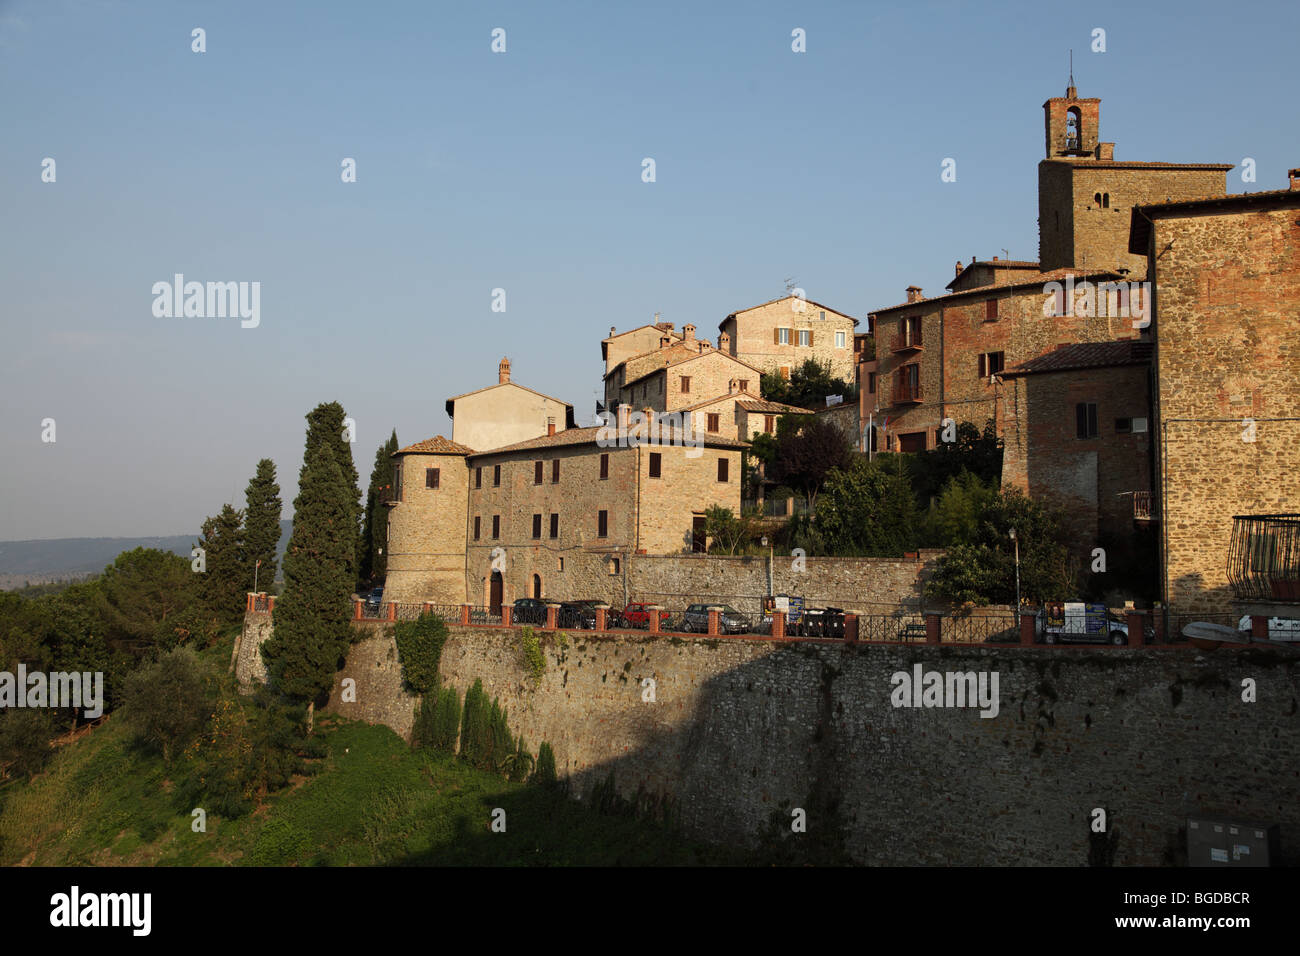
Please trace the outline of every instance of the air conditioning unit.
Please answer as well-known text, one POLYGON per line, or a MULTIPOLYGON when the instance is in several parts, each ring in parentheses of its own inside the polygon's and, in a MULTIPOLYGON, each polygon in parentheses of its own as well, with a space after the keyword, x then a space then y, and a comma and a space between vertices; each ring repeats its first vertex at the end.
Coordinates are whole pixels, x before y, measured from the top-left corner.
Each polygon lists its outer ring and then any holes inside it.
POLYGON ((1131 429, 1133 433, 1144 433, 1148 432, 1148 419, 1144 417, 1136 417, 1132 419, 1132 427, 1131 429))

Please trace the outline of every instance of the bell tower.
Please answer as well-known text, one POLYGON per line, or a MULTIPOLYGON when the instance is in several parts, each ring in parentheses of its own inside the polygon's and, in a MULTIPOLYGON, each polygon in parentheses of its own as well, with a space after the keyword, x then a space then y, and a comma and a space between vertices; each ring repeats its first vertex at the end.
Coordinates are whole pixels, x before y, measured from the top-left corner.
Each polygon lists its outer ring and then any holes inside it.
POLYGON ((1095 157, 1098 153, 1100 106, 1100 98, 1080 99, 1071 77, 1065 97, 1051 98, 1043 104, 1045 119, 1046 147, 1046 158, 1082 157, 1095 157))

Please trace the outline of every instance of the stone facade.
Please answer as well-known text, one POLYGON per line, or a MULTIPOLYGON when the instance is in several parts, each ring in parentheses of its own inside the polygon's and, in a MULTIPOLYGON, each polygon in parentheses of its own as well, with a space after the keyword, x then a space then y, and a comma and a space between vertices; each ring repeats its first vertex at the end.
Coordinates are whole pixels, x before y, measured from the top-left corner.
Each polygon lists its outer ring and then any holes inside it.
MULTIPOLYGON (((766 640, 670 640, 642 635, 541 634, 546 669, 536 684, 528 674, 517 629, 453 627, 441 658, 442 682, 463 694, 476 680, 508 710, 512 732, 554 748, 558 770, 580 799, 612 773, 618 792, 631 796, 640 788, 675 797, 685 832, 700 839, 755 845, 774 823, 788 833, 792 807, 808 811, 808 833, 820 832, 858 863, 880 865, 1087 865, 1094 807, 1106 808, 1115 866, 1175 865, 1186 837, 1179 831, 1190 813, 1280 824, 1283 856, 1300 855, 1300 821, 1292 779, 1300 738, 1289 708, 1300 692, 1300 677, 1286 661, 1203 654, 1191 649, 994 648, 908 645, 783 644, 766 640), (895 708, 891 702, 895 673, 911 674, 916 665, 927 671, 998 673, 999 713, 986 719, 974 708, 895 708), (1241 680, 1248 676, 1258 684, 1258 703, 1241 702, 1241 680), (971 820, 997 819, 994 834, 971 820)), ((390 629, 356 645, 325 709, 387 724, 406 736, 416 701, 400 690, 400 668, 390 629), (342 676, 355 679, 357 704, 339 704, 342 676)))
POLYGON ((453 421, 452 441, 472 449, 484 450, 503 446, 528 439, 547 432, 549 425, 559 432, 575 424, 573 406, 510 381, 510 361, 502 358, 499 368, 499 384, 447 399, 446 411, 453 421))
POLYGON ((653 353, 627 360, 605 377, 605 408, 612 411, 619 405, 663 411, 673 411, 737 390, 758 394, 761 371, 693 337, 694 326, 687 326, 688 336, 681 344, 667 345, 653 353))
POLYGON ((787 375, 809 359, 829 363, 833 376, 851 382, 854 375, 854 337, 857 319, 818 303, 795 296, 787 296, 755 307, 732 313, 719 326, 721 334, 726 337, 732 355, 766 372, 783 371, 787 375), (801 339, 801 335, 807 339, 806 345, 801 339))
POLYGON ((1300 326, 1296 313, 1300 289, 1300 173, 1289 191, 1249 194, 1208 202, 1146 206, 1133 216, 1133 247, 1150 255, 1157 291, 1154 313, 1156 410, 1163 449, 1160 474, 1165 599, 1177 610, 1197 613, 1230 610, 1233 595, 1227 581, 1227 556, 1234 515, 1292 513, 1300 510, 1300 471, 1295 464, 1300 443, 1300 326))
POLYGON ((395 491, 389 517, 387 546, 388 568, 385 583, 385 600, 398 603, 414 603, 432 599, 425 595, 436 595, 440 603, 462 603, 465 599, 463 585, 465 569, 465 516, 468 503, 468 473, 464 456, 470 449, 454 450, 449 442, 444 452, 423 454, 414 452, 416 445, 395 454, 395 491), (437 488, 431 486, 430 472, 437 470, 437 488))
POLYGON ((629 359, 658 349, 665 339, 671 344, 679 344, 682 339, 682 333, 674 331, 673 323, 658 322, 620 333, 611 325, 609 337, 602 341, 602 357, 605 362, 605 373, 609 373, 619 364, 629 359))

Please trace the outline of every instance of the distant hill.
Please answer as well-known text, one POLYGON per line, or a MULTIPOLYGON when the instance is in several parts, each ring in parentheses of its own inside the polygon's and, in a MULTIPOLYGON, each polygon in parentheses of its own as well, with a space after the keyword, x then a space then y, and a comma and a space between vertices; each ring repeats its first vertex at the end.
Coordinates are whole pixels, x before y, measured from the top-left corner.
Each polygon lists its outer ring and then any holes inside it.
MULTIPOLYGON (((43 539, 0 542, 0 591, 20 588, 26 583, 43 583, 76 578, 99 573, 121 553, 140 547, 169 551, 187 558, 199 537, 197 533, 193 535, 129 538, 77 538, 43 539)), ((282 519, 278 555, 282 559, 293 522, 282 519)))

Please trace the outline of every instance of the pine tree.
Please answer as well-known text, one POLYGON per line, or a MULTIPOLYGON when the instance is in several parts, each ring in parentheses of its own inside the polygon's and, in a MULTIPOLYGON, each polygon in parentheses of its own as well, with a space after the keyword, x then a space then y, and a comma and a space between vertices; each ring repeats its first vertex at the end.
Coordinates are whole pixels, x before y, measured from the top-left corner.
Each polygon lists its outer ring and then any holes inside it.
POLYGON ((383 580, 386 574, 387 555, 386 550, 388 514, 387 504, 391 499, 393 479, 393 454, 399 448, 395 428, 390 438, 377 449, 368 490, 359 552, 360 556, 360 581, 363 587, 383 580))
POLYGON ((334 461, 341 471, 348 507, 346 525, 350 535, 347 543, 349 587, 350 594, 357 575, 359 532, 362 507, 357 472, 353 462, 350 442, 345 440, 344 431, 345 412, 341 404, 332 402, 319 405, 307 416, 308 428, 304 461, 310 461, 313 452, 320 444, 329 447, 334 454, 334 461))
POLYGON ((244 537, 246 560, 246 587, 248 591, 272 591, 277 565, 277 548, 281 532, 280 524, 282 507, 274 464, 269 458, 258 461, 256 475, 250 481, 246 490, 245 530, 244 537))
POLYGON ((243 513, 226 503, 217 517, 208 517, 203 524, 199 545, 204 551, 206 570, 200 578, 200 594, 208 612, 223 626, 236 623, 242 616, 245 605, 245 584, 244 580, 245 544, 243 536, 243 513))
POLYGON ((327 692, 350 639, 350 598, 354 576, 356 508, 343 470, 338 466, 332 442, 318 440, 313 444, 311 428, 294 508, 293 528, 283 562, 284 589, 275 609, 274 633, 261 649, 273 682, 285 696, 298 700, 312 701, 327 692))

